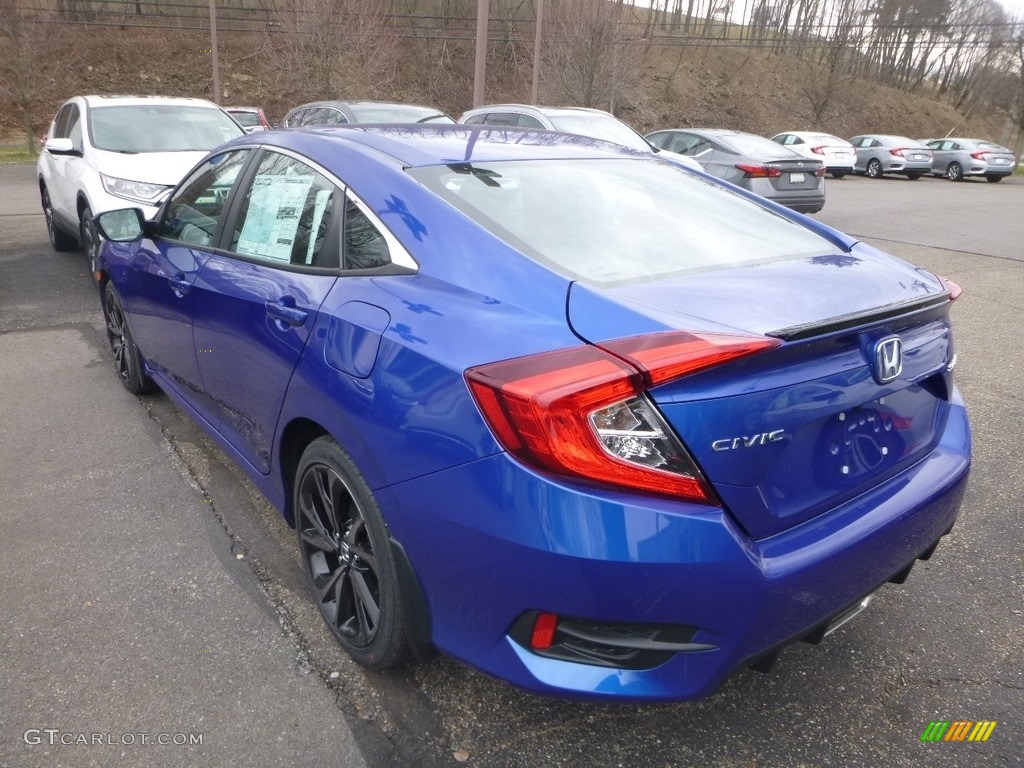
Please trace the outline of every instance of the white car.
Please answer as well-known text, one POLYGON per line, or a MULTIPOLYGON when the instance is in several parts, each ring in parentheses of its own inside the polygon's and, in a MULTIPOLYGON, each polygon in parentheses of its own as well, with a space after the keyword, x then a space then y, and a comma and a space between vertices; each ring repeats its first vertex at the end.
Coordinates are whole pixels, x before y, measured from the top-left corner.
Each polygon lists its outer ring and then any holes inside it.
POLYGON ((470 125, 505 126, 549 130, 586 136, 619 144, 639 151, 650 152, 691 170, 703 172, 702 166, 693 159, 677 153, 654 147, 631 127, 608 112, 596 109, 577 107, 551 107, 517 104, 494 104, 480 107, 464 112, 457 122, 470 125))
POLYGON ((51 245, 58 251, 72 251, 81 243, 93 272, 98 238, 92 217, 105 211, 134 206, 141 208, 147 217, 154 215, 164 195, 181 181, 188 171, 214 147, 245 132, 222 108, 202 99, 144 96, 77 96, 62 105, 52 123, 37 164, 41 201, 51 245))
POLYGON ((853 173, 856 157, 855 147, 849 142, 833 135, 817 132, 808 132, 792 131, 775 135, 770 139, 807 158, 824 162, 826 170, 834 179, 842 179, 845 175, 853 173))

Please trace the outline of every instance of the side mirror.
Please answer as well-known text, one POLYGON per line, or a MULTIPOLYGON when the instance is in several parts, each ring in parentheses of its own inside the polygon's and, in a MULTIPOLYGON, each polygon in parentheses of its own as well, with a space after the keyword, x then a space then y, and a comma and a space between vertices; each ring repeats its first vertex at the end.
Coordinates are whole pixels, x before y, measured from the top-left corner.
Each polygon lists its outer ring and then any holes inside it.
POLYGON ((81 154, 75 147, 70 138, 48 138, 45 143, 45 149, 52 154, 61 155, 79 155, 81 154))
POLYGON ((131 242, 139 239, 143 235, 145 226, 145 218, 143 212, 137 208, 112 210, 98 215, 94 221, 101 234, 105 239, 115 242, 131 242))

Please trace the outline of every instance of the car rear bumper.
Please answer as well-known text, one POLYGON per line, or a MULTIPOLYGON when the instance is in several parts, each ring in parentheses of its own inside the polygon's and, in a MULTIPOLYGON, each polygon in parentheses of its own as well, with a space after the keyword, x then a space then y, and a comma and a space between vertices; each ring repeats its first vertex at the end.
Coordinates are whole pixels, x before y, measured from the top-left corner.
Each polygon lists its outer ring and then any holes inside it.
POLYGON ((748 539, 722 509, 588 491, 533 474, 501 454, 379 491, 379 496, 394 537, 403 545, 428 598, 433 643, 441 650, 495 676, 535 692, 579 697, 677 701, 708 696, 735 670, 765 659, 788 642, 819 633, 823 625, 926 555, 955 522, 970 465, 970 432, 963 403, 955 402, 939 446, 923 460, 869 492, 806 523, 764 540, 748 539), (623 625, 691 628, 691 642, 711 648, 676 652, 649 669, 596 665, 538 655, 513 638, 513 625, 529 611, 551 612, 561 617, 623 625))

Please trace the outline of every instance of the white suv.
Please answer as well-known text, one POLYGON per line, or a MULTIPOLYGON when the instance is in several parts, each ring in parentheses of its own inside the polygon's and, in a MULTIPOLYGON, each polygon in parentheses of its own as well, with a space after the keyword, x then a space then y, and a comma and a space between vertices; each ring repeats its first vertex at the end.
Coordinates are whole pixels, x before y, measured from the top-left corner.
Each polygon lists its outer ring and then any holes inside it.
POLYGON ((51 243, 56 251, 72 251, 81 243, 93 271, 98 240, 92 216, 109 210, 137 206, 151 218, 166 192, 174 187, 210 149, 245 132, 222 108, 201 99, 146 96, 78 96, 62 105, 51 125, 37 165, 42 206, 51 243))

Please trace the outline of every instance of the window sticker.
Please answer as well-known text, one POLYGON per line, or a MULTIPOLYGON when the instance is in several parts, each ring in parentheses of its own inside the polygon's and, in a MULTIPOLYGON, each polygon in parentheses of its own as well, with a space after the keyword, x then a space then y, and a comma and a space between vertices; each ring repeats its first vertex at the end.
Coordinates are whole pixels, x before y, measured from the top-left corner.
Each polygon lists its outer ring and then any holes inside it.
POLYGON ((259 175, 253 180, 248 211, 237 246, 240 253, 286 262, 290 262, 302 212, 313 181, 312 177, 268 175, 259 175))

